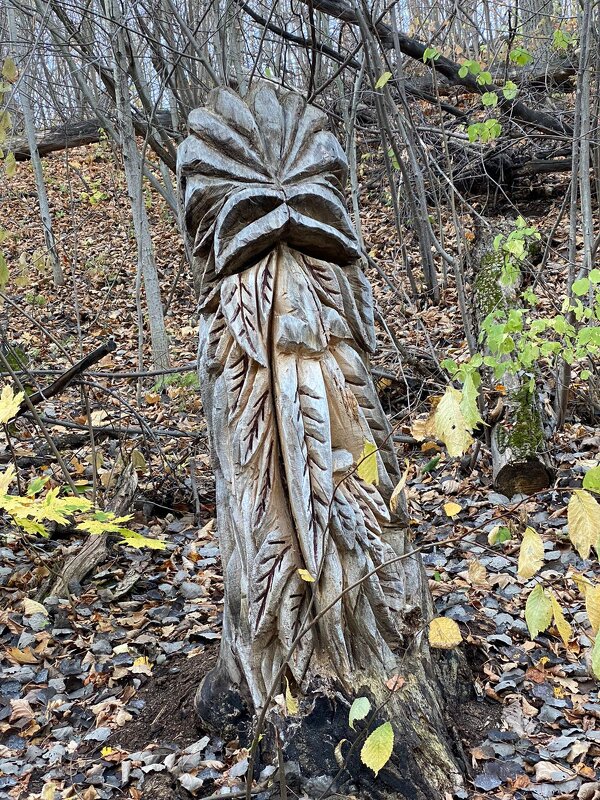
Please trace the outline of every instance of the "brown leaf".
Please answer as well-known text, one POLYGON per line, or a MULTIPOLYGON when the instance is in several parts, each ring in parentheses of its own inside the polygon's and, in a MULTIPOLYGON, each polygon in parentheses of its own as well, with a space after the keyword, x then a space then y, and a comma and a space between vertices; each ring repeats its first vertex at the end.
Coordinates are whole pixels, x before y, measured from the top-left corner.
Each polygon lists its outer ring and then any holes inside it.
POLYGON ((10 701, 12 710, 9 721, 13 723, 19 720, 25 720, 30 723, 34 718, 34 713, 28 701, 24 699, 15 699, 10 701))
POLYGON ((386 686, 392 693, 399 690, 406 684, 406 679, 402 676, 397 674, 390 677, 386 682, 386 686))
POLYGON ((20 664, 37 664, 38 660, 29 646, 22 650, 21 650, 16 647, 8 648, 7 654, 10 660, 20 664))

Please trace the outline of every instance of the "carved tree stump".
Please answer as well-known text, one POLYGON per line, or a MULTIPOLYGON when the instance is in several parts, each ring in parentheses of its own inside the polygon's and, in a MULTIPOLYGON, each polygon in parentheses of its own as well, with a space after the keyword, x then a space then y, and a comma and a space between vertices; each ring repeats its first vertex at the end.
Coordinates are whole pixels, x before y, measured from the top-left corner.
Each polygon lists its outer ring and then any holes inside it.
POLYGON ((334 750, 340 740, 356 738, 348 723, 348 705, 356 696, 367 695, 378 710, 372 726, 389 718, 395 729, 394 754, 377 779, 358 761, 358 745, 336 784, 364 797, 434 798, 462 782, 444 722, 445 694, 455 692, 456 676, 441 685, 424 631, 432 606, 420 557, 411 553, 403 518, 391 517, 386 503, 399 476, 388 424, 369 373, 368 356, 375 348, 371 289, 362 271, 360 249, 343 198, 347 167, 343 150, 327 128, 324 115, 296 95, 262 82, 244 101, 227 88, 213 91, 206 107, 190 113, 190 134, 178 150, 178 171, 201 314, 199 366, 203 403, 210 433, 217 497, 217 523, 225 580, 222 644, 219 661, 198 690, 196 708, 203 725, 219 730, 260 712, 269 696, 289 689, 299 701, 299 715, 290 716, 274 703, 267 720, 276 728, 285 760, 310 796, 318 796, 338 772, 334 750), (356 470, 367 445, 376 446, 378 485, 364 481, 356 470), (392 694, 384 684, 395 673, 406 678, 404 689, 392 694), (311 626, 288 656, 293 641, 315 620, 311 626), (375 569, 374 573, 336 600, 339 595, 375 569))

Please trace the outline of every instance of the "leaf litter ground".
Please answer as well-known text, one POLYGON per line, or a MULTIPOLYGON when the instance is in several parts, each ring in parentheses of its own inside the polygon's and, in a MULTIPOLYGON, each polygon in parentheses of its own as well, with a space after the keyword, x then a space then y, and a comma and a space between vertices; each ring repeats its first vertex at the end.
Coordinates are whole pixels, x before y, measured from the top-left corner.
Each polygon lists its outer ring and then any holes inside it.
MULTIPOLYGON (((40 607, 29 604, 69 550, 82 544, 72 532, 57 531, 50 540, 36 541, 6 533, 0 551, 0 797, 55 799, 202 797, 241 788, 248 754, 239 744, 204 735, 194 727, 191 699, 199 679, 214 661, 220 633, 222 582, 217 543, 209 522, 215 513, 204 420, 196 386, 180 377, 161 390, 149 378, 137 393, 135 381, 87 375, 87 398, 97 426, 113 425, 124 430, 116 439, 99 433, 93 446, 83 432, 68 433, 51 421, 85 424, 80 387, 72 388, 42 408, 75 478, 88 485, 95 478, 101 491, 113 485, 127 457, 140 451, 140 494, 132 525, 143 534, 166 539, 165 551, 138 551, 118 545, 110 549, 110 560, 72 592, 69 601, 47 596, 40 607)), ((580 560, 566 539, 566 508, 572 489, 580 487, 584 471, 597 464, 600 435, 588 403, 584 424, 574 420, 553 444, 557 473, 555 489, 528 499, 509 499, 493 492, 485 444, 470 471, 467 462, 448 458, 436 444, 410 445, 409 424, 444 383, 435 360, 466 352, 454 289, 447 287, 437 308, 407 298, 400 254, 394 251, 390 208, 376 195, 365 205, 364 234, 388 280, 371 271, 379 313, 377 371, 383 403, 397 427, 400 460, 409 459, 407 493, 414 541, 423 552, 438 613, 459 623, 475 678, 476 699, 456 728, 471 766, 469 798, 599 798, 600 702, 587 657, 591 643, 584 600, 572 576, 575 572, 595 581, 596 566, 580 560), (518 545, 527 524, 541 534, 544 544, 542 578, 553 589, 575 633, 566 648, 553 628, 531 641, 524 619, 525 598, 537 579, 517 578, 518 545), (488 535, 502 525, 512 537, 492 546, 488 535), (450 501, 461 507, 449 516, 443 508, 450 501)), ((7 244, 12 281, 7 292, 22 311, 5 304, 11 343, 34 368, 65 369, 65 349, 75 359, 113 334, 118 350, 97 368, 98 373, 138 370, 134 247, 124 184, 107 144, 44 160, 68 286, 56 291, 32 262, 42 245, 30 167, 21 164, 5 201, 13 237, 7 244), (107 196, 93 205, 88 198, 96 186, 107 196)), ((194 362, 197 333, 191 280, 184 265, 180 237, 159 200, 148 195, 161 279, 170 303, 167 315, 175 367, 194 362)), ((63 484, 59 469, 29 422, 20 422, 14 440, 24 480, 42 473, 63 484)), ((548 231, 553 217, 546 201, 530 209, 548 231)), ((545 275, 549 297, 561 276, 558 259, 545 275)), ((408 241, 409 258, 417 249, 408 241)))

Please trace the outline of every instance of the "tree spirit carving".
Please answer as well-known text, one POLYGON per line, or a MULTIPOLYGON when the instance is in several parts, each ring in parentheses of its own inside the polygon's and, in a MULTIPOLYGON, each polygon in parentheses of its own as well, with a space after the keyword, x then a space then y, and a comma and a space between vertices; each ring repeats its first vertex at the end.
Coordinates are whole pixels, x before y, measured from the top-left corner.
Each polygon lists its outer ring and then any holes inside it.
MULTIPOLYGON (((345 595, 301 639, 290 658, 286 676, 302 699, 315 689, 340 691, 351 698, 362 685, 378 697, 387 677, 399 671, 399 663, 410 667, 416 680, 428 666, 413 666, 411 659, 429 661, 422 630, 431 605, 420 560, 415 554, 398 561, 407 546, 403 520, 392 519, 386 503, 399 476, 390 430, 369 371, 368 356, 375 348, 371 289, 363 273, 360 249, 343 197, 347 167, 343 150, 326 127, 326 117, 295 94, 262 82, 243 100, 227 88, 213 91, 206 107, 190 113, 190 134, 179 148, 178 171, 201 314, 199 367, 203 403, 209 429, 217 491, 217 520, 225 583, 223 631, 219 663, 206 680, 199 699, 200 713, 207 712, 210 694, 225 686, 237 687, 251 709, 260 710, 297 634, 349 586, 370 575, 345 595), (366 452, 377 465, 377 484, 363 480, 359 466, 366 452)), ((426 695, 432 730, 442 715, 434 691, 419 687, 419 703, 426 695)), ((430 758, 424 745, 424 759, 457 772, 442 747, 430 758)))

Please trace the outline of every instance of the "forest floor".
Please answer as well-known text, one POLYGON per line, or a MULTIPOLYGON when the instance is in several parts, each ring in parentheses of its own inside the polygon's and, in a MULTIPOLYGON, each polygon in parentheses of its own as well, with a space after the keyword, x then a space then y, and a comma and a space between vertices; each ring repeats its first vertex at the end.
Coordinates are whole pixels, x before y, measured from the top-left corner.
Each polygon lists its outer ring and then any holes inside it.
MULTIPOLYGON (((176 227, 161 201, 148 191, 147 202, 165 299, 173 365, 181 370, 160 387, 155 380, 106 376, 139 371, 134 239, 123 178, 106 143, 43 160, 67 285, 56 290, 49 281, 30 165, 22 164, 4 189, 3 208, 9 237, 4 243, 10 276, 1 313, 9 344, 32 369, 62 369, 113 336, 118 348, 87 374, 85 386, 72 387, 40 408, 74 479, 109 495, 134 450, 140 487, 131 525, 136 531, 165 541, 165 550, 134 549, 115 543, 107 561, 64 600, 49 595, 39 604, 40 587, 83 542, 77 532, 58 530, 50 539, 36 539, 5 529, 0 547, 0 796, 20 800, 204 797, 241 790, 249 756, 241 744, 207 736, 195 728, 191 703, 199 678, 214 661, 220 633, 222 582, 214 525, 215 509, 205 424, 192 365, 198 331, 193 288, 176 227), (84 390, 98 431, 93 444, 83 429, 86 424, 84 390), (103 425, 121 429, 119 436, 102 434, 103 425)), ((580 486, 583 473, 598 462, 600 432, 593 407, 580 403, 561 434, 549 442, 556 471, 554 488, 527 498, 506 498, 492 489, 490 454, 483 438, 466 459, 450 458, 438 444, 409 442, 411 424, 444 385, 434 361, 465 354, 464 334, 452 279, 437 306, 411 299, 390 208, 383 193, 373 189, 362 219, 365 239, 388 280, 371 271, 380 319, 375 365, 382 401, 400 437, 398 457, 408 467, 406 488, 414 540, 422 549, 438 613, 458 621, 474 673, 474 706, 463 716, 463 744, 470 763, 469 798, 600 799, 600 701, 589 663, 590 637, 584 599, 573 575, 594 579, 595 568, 578 557, 566 538, 568 490, 580 486), (525 599, 533 583, 517 577, 517 554, 524 525, 532 525, 544 538, 544 582, 552 588, 574 631, 566 647, 554 628, 532 640, 524 620, 525 599), (489 537, 501 527, 508 538, 491 546, 489 537), (450 517, 443 508, 450 499, 461 508, 450 517)), ((44 449, 31 421, 21 419, 12 435, 23 483, 44 474, 53 486, 65 484, 58 463, 44 449)), ((565 178, 551 178, 537 194, 523 185, 520 210, 548 236, 565 190, 565 178)), ((560 261, 551 257, 538 290, 550 299, 562 290, 560 261)), ((516 216, 515 206, 501 200, 493 213, 497 219, 516 216)), ((403 242, 416 272, 418 263, 415 241, 403 242)), ((553 253, 566 247, 562 227, 552 240, 553 253)), ((463 219, 466 239, 474 237, 475 219, 463 219)), ((151 368, 145 343, 142 367, 151 368)), ((39 375, 37 389, 53 379, 39 375)))

